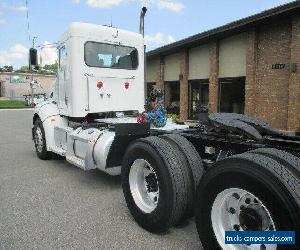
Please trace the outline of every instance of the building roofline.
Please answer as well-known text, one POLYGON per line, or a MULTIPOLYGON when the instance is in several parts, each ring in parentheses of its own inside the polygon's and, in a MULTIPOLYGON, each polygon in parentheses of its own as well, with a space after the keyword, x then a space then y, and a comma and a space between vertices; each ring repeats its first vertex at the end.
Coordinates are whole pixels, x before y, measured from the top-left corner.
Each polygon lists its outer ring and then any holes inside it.
POLYGON ((147 52, 147 58, 150 59, 158 55, 165 55, 170 54, 182 48, 189 47, 193 47, 197 44, 205 43, 211 39, 226 35, 227 34, 234 33, 256 24, 265 20, 279 16, 288 14, 295 11, 300 10, 300 0, 297 0, 290 3, 278 6, 250 16, 237 20, 216 28, 200 33, 191 36, 178 41, 158 48, 147 52))
MULTIPOLYGON (((0 75, 16 75, 29 76, 33 75, 30 73, 24 73, 18 72, 12 71, 14 72, 0 72, 0 75)), ((56 74, 43 74, 33 73, 34 78, 35 77, 37 76, 40 77, 56 77, 56 74)))

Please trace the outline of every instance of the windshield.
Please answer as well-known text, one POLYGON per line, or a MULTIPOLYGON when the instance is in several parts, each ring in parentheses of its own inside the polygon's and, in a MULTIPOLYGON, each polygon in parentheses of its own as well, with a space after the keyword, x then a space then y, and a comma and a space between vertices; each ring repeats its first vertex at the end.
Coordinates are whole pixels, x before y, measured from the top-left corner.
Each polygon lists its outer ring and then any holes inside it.
POLYGON ((101 43, 95 42, 85 42, 85 62, 88 66, 95 67, 105 68, 128 69, 136 69, 138 65, 138 53, 136 48, 118 45, 101 43))

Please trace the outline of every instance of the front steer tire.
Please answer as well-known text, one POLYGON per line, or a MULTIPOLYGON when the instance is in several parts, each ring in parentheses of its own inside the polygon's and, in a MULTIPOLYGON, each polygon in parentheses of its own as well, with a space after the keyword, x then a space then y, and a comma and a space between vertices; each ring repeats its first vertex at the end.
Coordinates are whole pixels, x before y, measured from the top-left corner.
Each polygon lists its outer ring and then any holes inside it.
MULTIPOLYGON (((213 220, 218 217, 213 217, 213 206, 220 195, 229 190, 235 189, 244 190, 254 195, 262 202, 269 212, 277 231, 300 231, 300 181, 294 173, 278 162, 266 156, 252 153, 246 153, 233 156, 218 162, 206 172, 197 190, 197 200, 195 205, 195 209, 197 230, 204 249, 222 249, 220 245, 225 249, 224 241, 220 239, 220 237, 224 237, 225 230, 219 234, 219 238, 220 243, 217 239, 213 225, 213 220)), ((296 233, 296 245, 278 245, 276 250, 291 249, 299 249, 299 234, 296 233)), ((232 215, 230 213, 230 208, 222 210, 220 206, 218 209, 223 211, 225 216, 229 222, 232 215)), ((233 227, 229 230, 238 230, 241 225, 237 225, 237 229, 233 227)), ((240 212, 243 210, 233 210, 234 213, 240 212)), ((240 200, 240 196, 237 196, 236 200, 240 200)), ((221 225, 221 219, 217 225, 221 225)), ((239 209, 245 209, 245 205, 244 207, 239 209)))
POLYGON ((48 160, 52 158, 52 156, 51 152, 47 151, 45 135, 45 133, 42 121, 40 119, 38 117, 34 123, 33 130, 33 139, 36 151, 38 158, 42 159, 43 160, 48 160))
POLYGON ((186 170, 187 167, 185 162, 182 162, 182 158, 178 156, 176 149, 172 147, 169 143, 162 139, 157 137, 152 136, 147 138, 137 140, 129 146, 124 157, 122 167, 122 186, 125 199, 129 210, 136 221, 140 226, 149 231, 157 233, 164 232, 174 225, 176 225, 183 217, 188 203, 187 196, 188 187, 187 186, 189 177, 186 170), (131 189, 129 176, 135 162, 142 159, 147 162, 156 173, 159 190, 159 196, 155 210, 146 213, 138 204, 133 196, 134 191, 131 189))

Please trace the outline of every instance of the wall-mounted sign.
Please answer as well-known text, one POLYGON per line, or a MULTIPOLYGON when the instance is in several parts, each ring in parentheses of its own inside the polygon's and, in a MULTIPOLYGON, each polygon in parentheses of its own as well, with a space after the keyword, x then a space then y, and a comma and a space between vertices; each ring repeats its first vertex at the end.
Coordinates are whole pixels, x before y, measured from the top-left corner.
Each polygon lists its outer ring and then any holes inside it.
POLYGON ((286 64, 282 63, 275 63, 277 64, 272 64, 272 69, 277 70, 281 70, 285 69, 291 72, 292 73, 296 73, 297 69, 297 64, 295 63, 290 63, 286 64))
POLYGON ((287 70, 291 72, 289 73, 296 73, 297 71, 297 64, 295 63, 274 63, 276 64, 272 64, 272 69, 287 69, 287 70))
POLYGON ((272 64, 272 69, 280 69, 278 70, 282 69, 285 69, 286 68, 286 64, 278 63, 274 64, 272 64))

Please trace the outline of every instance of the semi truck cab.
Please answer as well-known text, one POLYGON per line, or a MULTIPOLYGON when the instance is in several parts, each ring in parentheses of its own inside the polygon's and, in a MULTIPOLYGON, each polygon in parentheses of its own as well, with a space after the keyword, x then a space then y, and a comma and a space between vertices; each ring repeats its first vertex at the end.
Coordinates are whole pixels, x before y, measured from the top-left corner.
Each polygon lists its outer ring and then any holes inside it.
MULTIPOLYGON (((119 149, 119 156, 113 155, 117 148, 125 148, 135 134, 143 136, 149 133, 149 124, 138 124, 136 115, 144 111, 144 40, 141 34, 126 31, 111 27, 84 23, 72 23, 63 34, 58 46, 58 55, 59 61, 57 77, 53 91, 48 100, 36 106, 33 121, 33 136, 38 156, 45 159, 53 153, 66 157, 67 161, 85 170, 97 168, 110 174, 119 174, 122 157, 125 152, 119 149), (120 133, 127 136, 126 144, 120 145, 120 133), (113 156, 117 158, 112 160, 113 156)), ((172 124, 169 122, 164 130, 184 129, 189 126, 172 124)))
POLYGON ((142 112, 144 107, 144 41, 142 35, 135 33, 111 27, 82 23, 72 23, 62 36, 58 48, 59 64, 57 84, 59 114, 70 117, 84 117, 90 113, 106 112, 127 111, 134 110, 142 112))

